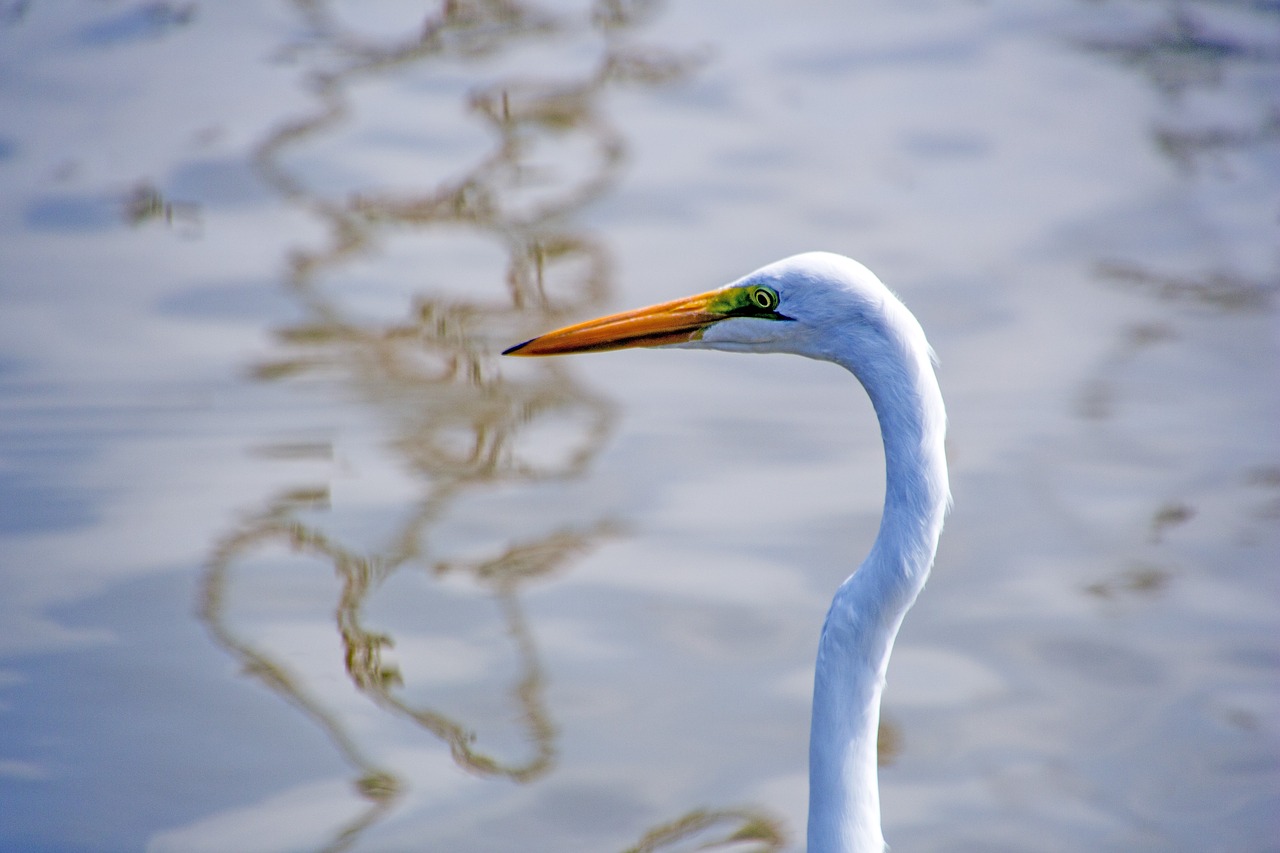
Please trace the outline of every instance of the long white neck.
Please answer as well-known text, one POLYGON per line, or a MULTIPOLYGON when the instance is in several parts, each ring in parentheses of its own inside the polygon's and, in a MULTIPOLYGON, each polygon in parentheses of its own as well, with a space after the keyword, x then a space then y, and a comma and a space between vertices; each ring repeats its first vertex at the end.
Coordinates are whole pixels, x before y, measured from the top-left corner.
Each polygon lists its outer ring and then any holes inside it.
POLYGON ((877 739, 881 698, 888 662, 899 625, 927 581, 950 496, 944 451, 945 413, 939 388, 921 335, 920 347, 908 348, 894 364, 869 374, 849 362, 844 365, 858 374, 875 407, 884 442, 887 488, 879 534, 867 559, 837 590, 822 630, 816 666, 810 750, 810 806, 808 828, 808 853, 846 853, 884 850, 877 778, 877 739))

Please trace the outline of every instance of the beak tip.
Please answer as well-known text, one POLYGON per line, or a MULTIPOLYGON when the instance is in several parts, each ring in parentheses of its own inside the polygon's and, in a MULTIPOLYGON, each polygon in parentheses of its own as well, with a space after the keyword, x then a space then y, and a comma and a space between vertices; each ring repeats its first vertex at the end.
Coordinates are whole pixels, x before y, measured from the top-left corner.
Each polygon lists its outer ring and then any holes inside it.
POLYGON ((533 341, 531 338, 530 340, 514 345, 502 351, 501 355, 512 355, 517 356, 522 355, 521 350, 533 341))

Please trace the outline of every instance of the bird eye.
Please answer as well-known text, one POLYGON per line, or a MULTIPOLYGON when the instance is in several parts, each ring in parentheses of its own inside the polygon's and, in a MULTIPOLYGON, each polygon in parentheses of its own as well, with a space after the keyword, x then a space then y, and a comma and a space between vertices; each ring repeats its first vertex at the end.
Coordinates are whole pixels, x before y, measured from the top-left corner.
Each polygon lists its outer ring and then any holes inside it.
POLYGON ((771 311, 778 307, 779 301, 778 295, 771 289, 764 287, 755 287, 750 292, 749 297, 752 303, 758 308, 762 310, 771 311))

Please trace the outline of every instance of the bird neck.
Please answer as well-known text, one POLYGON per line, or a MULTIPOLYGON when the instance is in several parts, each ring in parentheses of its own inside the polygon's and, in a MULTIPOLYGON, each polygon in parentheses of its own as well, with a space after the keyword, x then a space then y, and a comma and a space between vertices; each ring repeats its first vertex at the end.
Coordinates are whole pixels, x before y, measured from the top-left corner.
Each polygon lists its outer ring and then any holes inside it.
POLYGON ((879 533, 867 559, 837 590, 822 630, 816 668, 810 752, 810 800, 808 847, 810 853, 884 851, 877 778, 877 743, 881 696, 890 654, 901 622, 925 583, 932 564, 949 497, 944 448, 945 414, 934 371, 923 353, 916 359, 908 359, 899 373, 880 386, 861 377, 879 418, 886 460, 886 495, 879 533))

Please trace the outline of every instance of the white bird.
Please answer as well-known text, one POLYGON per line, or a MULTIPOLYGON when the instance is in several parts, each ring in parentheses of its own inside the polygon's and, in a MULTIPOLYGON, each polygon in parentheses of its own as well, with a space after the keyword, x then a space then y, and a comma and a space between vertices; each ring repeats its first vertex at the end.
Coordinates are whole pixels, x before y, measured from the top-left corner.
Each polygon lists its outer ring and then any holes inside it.
POLYGON ((867 558, 837 589, 822 629, 816 663, 810 742, 809 852, 884 851, 877 776, 877 739, 881 698, 889 657, 902 621, 927 579, 950 500, 944 445, 946 418, 931 351, 919 322, 879 279, 860 263, 839 255, 817 252, 794 256, 764 267, 719 290, 561 328, 506 350, 509 355, 536 356, 637 347, 669 346, 760 353, 792 353, 839 364, 856 375, 872 401, 881 429, 886 468, 886 495, 878 534, 867 558))

